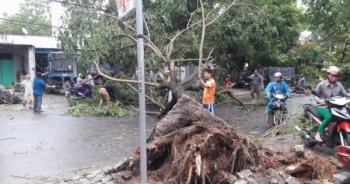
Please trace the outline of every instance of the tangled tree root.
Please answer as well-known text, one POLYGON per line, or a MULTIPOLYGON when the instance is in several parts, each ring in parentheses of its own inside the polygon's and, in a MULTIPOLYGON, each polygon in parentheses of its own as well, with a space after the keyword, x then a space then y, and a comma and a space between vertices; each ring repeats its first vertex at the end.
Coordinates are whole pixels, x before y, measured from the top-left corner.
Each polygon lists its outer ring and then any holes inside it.
MULTIPOLYGON (((204 110, 202 106, 185 95, 183 95, 168 115, 157 124, 147 141, 148 183, 182 183, 186 184, 199 183, 233 183, 235 174, 245 169, 262 166, 263 169, 274 168, 295 164, 301 161, 294 155, 277 155, 271 151, 262 148, 256 139, 249 136, 242 135, 221 119, 204 110)), ((115 180, 119 183, 139 183, 139 163, 140 159, 138 149, 135 156, 125 162, 118 168, 119 174, 112 175, 115 180)), ((310 171, 317 174, 329 171, 327 170, 315 169, 310 171)))

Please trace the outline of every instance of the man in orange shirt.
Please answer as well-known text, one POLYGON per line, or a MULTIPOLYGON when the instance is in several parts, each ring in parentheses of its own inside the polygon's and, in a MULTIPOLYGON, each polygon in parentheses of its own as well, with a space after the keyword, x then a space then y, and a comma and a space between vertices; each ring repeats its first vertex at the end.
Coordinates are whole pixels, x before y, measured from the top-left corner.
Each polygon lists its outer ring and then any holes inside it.
MULTIPOLYGON (((170 84, 171 83, 170 72, 169 70, 166 71, 167 77, 167 83, 170 84)), ((173 91, 169 90, 168 97, 168 101, 169 103, 172 99, 172 92, 173 91)))
POLYGON ((202 100, 203 106, 203 107, 213 114, 214 114, 214 98, 216 86, 215 80, 212 77, 212 70, 210 69, 205 69, 204 74, 204 76, 206 80, 206 82, 203 81, 200 74, 198 74, 198 79, 204 88, 203 97, 203 102, 202 100))

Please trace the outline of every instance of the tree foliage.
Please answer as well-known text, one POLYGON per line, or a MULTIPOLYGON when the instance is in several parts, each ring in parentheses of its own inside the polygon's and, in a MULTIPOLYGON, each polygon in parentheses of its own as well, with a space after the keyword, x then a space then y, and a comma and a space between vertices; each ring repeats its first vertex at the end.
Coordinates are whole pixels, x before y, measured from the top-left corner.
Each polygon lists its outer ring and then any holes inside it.
POLYGON ((349 28, 350 24, 350 12, 349 14, 350 3, 349 1, 335 0, 331 1, 325 0, 320 0, 316 1, 310 0, 304 0, 303 3, 308 7, 306 11, 306 15, 308 23, 308 27, 313 33, 313 37, 323 48, 326 53, 327 51, 329 56, 327 59, 335 64, 346 63, 350 61, 349 55, 350 37, 350 32, 349 28))
MULTIPOLYGON (((231 68, 242 69, 246 62, 254 66, 279 65, 287 65, 293 55, 290 50, 296 44, 301 29, 300 22, 302 12, 293 0, 278 0, 272 1, 246 0, 237 2, 237 6, 233 6, 221 17, 206 28, 203 52, 205 59, 215 46, 217 47, 212 54, 220 68, 227 68, 227 62, 231 68)), ((66 4, 69 12, 63 21, 70 29, 61 31, 60 38, 63 48, 68 51, 75 52, 80 45, 82 54, 81 60, 87 62, 91 61, 98 55, 102 61, 116 62, 129 67, 136 67, 135 20, 130 20, 125 23, 119 22, 115 13, 115 2, 111 0, 108 5, 104 6, 101 0, 85 0, 83 8, 66 4)), ((198 0, 189 0, 182 2, 174 0, 144 2, 145 31, 146 38, 145 61, 147 68, 157 68, 167 63, 168 60, 179 60, 179 64, 188 64, 182 60, 199 57, 198 52, 201 43, 202 23, 202 11, 198 0), (171 40, 175 35, 188 27, 192 27, 173 40, 171 40), (148 44, 156 46, 158 50, 147 47, 148 44), (163 59, 159 53, 164 56, 163 59)), ((208 0, 203 3, 207 23, 211 23, 222 11, 230 5, 232 1, 220 1, 208 0)), ((70 3, 83 4, 81 0, 66 0, 70 3)))
POLYGON ((0 24, 0 33, 5 34, 9 34, 22 35, 22 28, 25 28, 28 32, 29 35, 33 35, 52 36, 52 27, 50 9, 50 1, 46 0, 42 1, 30 0, 26 0, 20 4, 20 11, 13 15, 9 15, 6 13, 3 14, 4 19, 0 24))

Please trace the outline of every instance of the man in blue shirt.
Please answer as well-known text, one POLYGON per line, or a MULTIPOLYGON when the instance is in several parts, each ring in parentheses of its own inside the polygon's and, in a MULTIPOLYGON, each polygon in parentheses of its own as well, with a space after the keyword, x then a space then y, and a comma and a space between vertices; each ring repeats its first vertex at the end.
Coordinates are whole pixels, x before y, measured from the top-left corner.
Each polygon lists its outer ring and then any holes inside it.
POLYGON ((305 78, 303 74, 302 75, 301 73, 300 78, 296 86, 297 91, 298 90, 303 86, 305 85, 305 78))
POLYGON ((278 93, 287 95, 288 96, 292 95, 288 85, 282 80, 282 73, 278 72, 277 71, 274 75, 274 77, 275 81, 269 83, 266 88, 264 92, 268 97, 269 98, 269 102, 268 103, 265 111, 266 115, 266 120, 268 123, 269 117, 269 115, 271 111, 271 106, 274 100, 277 100, 273 97, 269 95, 271 94, 278 93))
POLYGON ((49 88, 55 88, 55 86, 51 86, 46 84, 41 78, 42 77, 42 73, 41 72, 37 72, 36 77, 34 80, 33 87, 34 100, 33 111, 36 112, 44 112, 41 109, 42 99, 43 93, 43 89, 44 87, 49 88))

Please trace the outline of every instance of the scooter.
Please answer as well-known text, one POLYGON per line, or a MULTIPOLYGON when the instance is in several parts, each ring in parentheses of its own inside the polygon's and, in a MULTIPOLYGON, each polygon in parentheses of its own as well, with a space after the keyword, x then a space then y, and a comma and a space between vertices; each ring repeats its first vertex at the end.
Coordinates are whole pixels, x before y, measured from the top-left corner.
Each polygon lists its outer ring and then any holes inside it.
POLYGON ((311 94, 311 91, 312 89, 310 85, 304 85, 299 87, 301 88, 297 89, 296 87, 296 83, 294 87, 291 87, 292 93, 292 95, 298 94, 302 94, 309 95, 311 94))
MULTIPOLYGON (((305 146, 309 147, 313 147, 317 144, 322 146, 324 145, 330 148, 334 148, 336 146, 350 146, 350 115, 347 110, 346 106, 350 101, 350 97, 333 97, 330 99, 325 99, 325 102, 329 107, 332 114, 332 118, 331 121, 321 136, 323 142, 319 142, 314 139, 314 134, 316 133, 318 126, 322 123, 323 118, 317 114, 315 106, 308 104, 303 105, 305 117, 312 120, 306 122, 306 127, 302 129, 296 125, 295 127, 301 134, 302 139, 305 146)), ((311 92, 314 96, 320 97, 315 90, 311 92)), ((350 159, 348 163, 350 165, 350 159)), ((350 154, 350 148, 349 151, 350 154)))
POLYGON ((286 120, 286 112, 287 112, 285 100, 289 97, 288 96, 284 94, 277 93, 275 94, 270 94, 277 100, 273 101, 273 102, 271 106, 271 111, 269 114, 269 120, 268 122, 271 126, 275 126, 276 124, 280 125, 282 123, 286 120))
POLYGON ((86 96, 84 97, 84 96, 80 90, 76 87, 74 87, 68 88, 68 89, 65 94, 66 97, 69 102, 71 101, 71 99, 79 100, 85 98, 90 98, 92 97, 92 86, 88 84, 83 84, 83 86, 86 90, 86 96))

